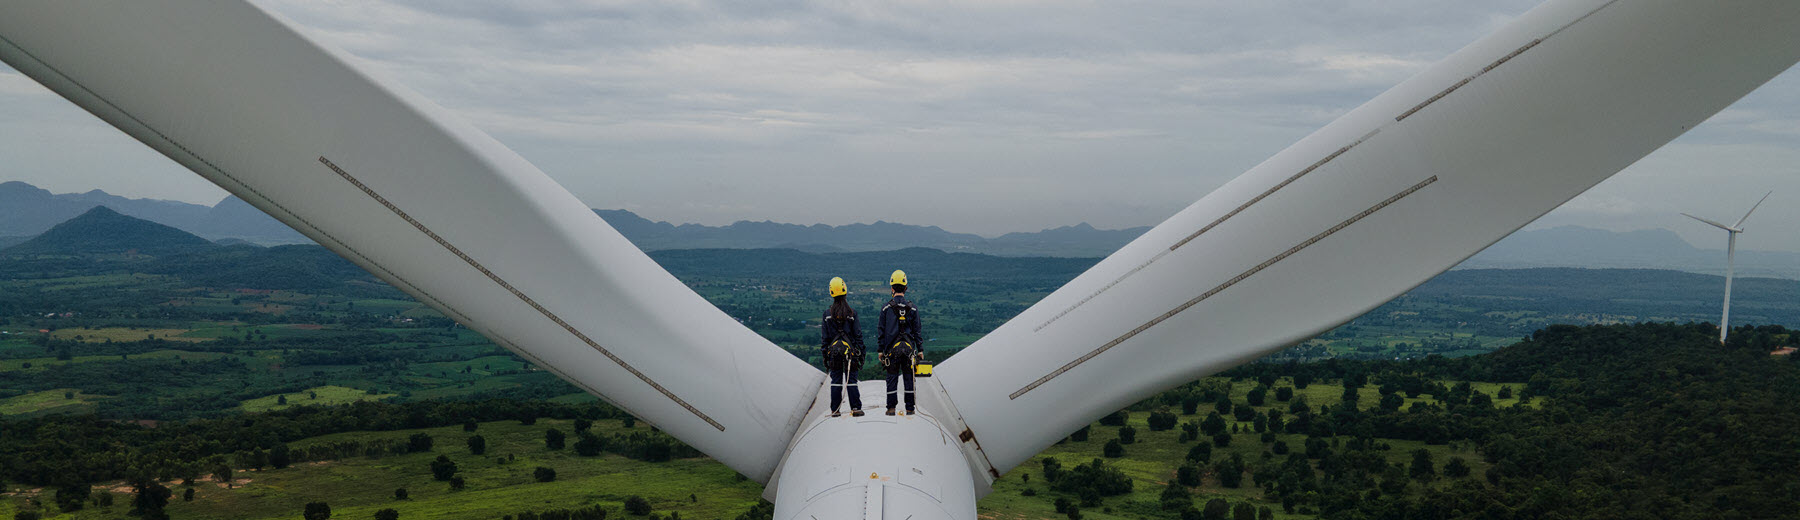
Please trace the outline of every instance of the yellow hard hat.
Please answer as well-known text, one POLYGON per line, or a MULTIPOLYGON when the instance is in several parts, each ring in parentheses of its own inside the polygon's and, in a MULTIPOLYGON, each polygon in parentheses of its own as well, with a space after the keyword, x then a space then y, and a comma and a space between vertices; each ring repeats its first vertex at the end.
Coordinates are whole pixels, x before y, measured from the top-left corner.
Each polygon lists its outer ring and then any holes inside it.
POLYGON ((829 288, 830 296, 835 297, 847 295, 847 285, 841 277, 833 277, 829 283, 829 288))
POLYGON ((890 285, 907 286, 907 276, 905 272, 901 270, 895 270, 890 277, 890 285))

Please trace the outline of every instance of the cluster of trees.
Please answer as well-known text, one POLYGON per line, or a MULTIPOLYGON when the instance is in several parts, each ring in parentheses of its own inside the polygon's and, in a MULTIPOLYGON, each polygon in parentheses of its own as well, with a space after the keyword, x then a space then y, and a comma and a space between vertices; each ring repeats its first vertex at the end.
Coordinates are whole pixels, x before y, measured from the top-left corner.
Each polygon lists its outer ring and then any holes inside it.
MULTIPOLYGON (((617 409, 600 403, 574 405, 540 401, 429 401, 398 404, 364 402, 335 407, 294 407, 278 411, 225 418, 164 422, 154 428, 90 416, 57 416, 7 421, 0 430, 0 480, 42 486, 61 486, 128 478, 195 479, 219 466, 257 467, 264 463, 275 467, 299 461, 426 451, 433 449, 430 437, 319 445, 296 450, 285 447, 288 442, 328 434, 355 431, 388 431, 456 425, 471 421, 522 420, 526 418, 587 419, 630 418, 617 409)), ((636 432, 605 440, 619 452, 645 460, 694 456, 694 449, 658 432, 636 432)))

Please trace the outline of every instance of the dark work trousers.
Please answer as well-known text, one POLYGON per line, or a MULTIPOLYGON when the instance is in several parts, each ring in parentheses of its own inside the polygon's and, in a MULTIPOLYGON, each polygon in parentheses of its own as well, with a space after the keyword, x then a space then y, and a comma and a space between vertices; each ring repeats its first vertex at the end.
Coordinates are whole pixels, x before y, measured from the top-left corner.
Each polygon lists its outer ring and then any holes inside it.
POLYGON ((887 409, 892 410, 896 407, 899 388, 897 380, 904 380, 904 399, 906 410, 909 414, 915 411, 916 407, 915 386, 915 375, 912 361, 910 357, 903 360, 893 360, 894 367, 887 371, 886 378, 887 393, 886 397, 887 409))
POLYGON ((860 397, 859 385, 854 375, 850 375, 843 371, 830 371, 831 391, 830 408, 832 412, 837 412, 842 401, 843 394, 847 392, 851 410, 862 410, 862 403, 860 397))

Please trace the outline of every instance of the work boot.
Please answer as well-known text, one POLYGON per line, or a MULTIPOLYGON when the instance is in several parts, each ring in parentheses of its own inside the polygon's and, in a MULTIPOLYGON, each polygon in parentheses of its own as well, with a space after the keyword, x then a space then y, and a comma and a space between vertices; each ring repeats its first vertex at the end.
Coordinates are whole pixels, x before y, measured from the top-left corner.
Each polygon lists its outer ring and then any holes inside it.
POLYGON ((892 408, 888 408, 885 413, 885 415, 890 416, 894 416, 896 415, 896 411, 892 408))
POLYGON ((866 414, 860 409, 852 410, 852 417, 862 417, 866 414))
POLYGON ((834 410, 830 412, 829 417, 834 417, 832 418, 840 417, 841 415, 839 411, 834 410))
POLYGON ((912 409, 909 409, 905 411, 905 415, 909 416, 916 415, 916 411, 912 409))

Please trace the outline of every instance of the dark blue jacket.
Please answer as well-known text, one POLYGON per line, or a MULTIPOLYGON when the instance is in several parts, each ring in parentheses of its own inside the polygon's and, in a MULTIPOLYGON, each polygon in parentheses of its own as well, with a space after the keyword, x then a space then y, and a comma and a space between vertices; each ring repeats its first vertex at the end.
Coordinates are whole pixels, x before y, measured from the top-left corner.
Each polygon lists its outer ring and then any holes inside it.
POLYGON ((842 319, 833 319, 829 310, 823 315, 821 323, 821 351, 826 361, 828 370, 845 370, 844 362, 849 361, 852 366, 850 370, 860 369, 862 354, 865 350, 863 335, 854 313, 842 319), (831 352, 831 346, 840 337, 846 338, 852 347, 847 359, 843 358, 842 353, 831 352))
POLYGON ((903 294, 894 296, 882 309, 879 322, 878 353, 884 354, 897 342, 904 338, 910 344, 914 353, 922 352, 922 328, 918 310, 903 294))

